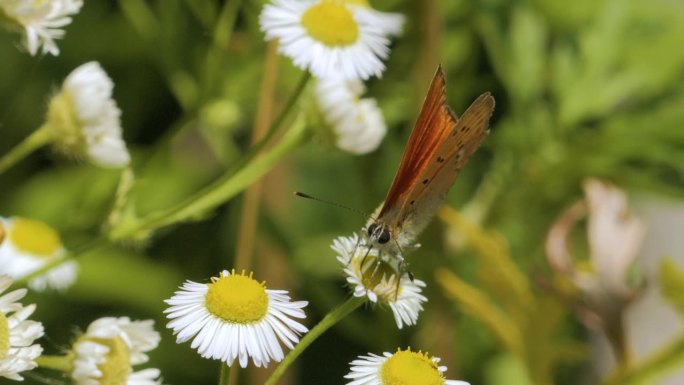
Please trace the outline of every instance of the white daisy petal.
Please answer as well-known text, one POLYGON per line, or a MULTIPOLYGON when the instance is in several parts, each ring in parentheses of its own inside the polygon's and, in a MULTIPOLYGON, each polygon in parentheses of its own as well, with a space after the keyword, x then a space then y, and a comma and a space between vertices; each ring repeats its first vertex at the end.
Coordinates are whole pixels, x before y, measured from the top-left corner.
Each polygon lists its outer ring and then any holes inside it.
POLYGON ((86 158, 98 166, 119 168, 127 165, 130 161, 130 156, 123 140, 120 119, 121 112, 116 103, 112 98, 113 82, 97 62, 89 62, 80 66, 70 73, 64 82, 61 91, 51 99, 46 126, 53 130, 54 144, 63 153, 78 158, 86 158), (74 116, 74 120, 65 119, 64 116, 74 116))
MULTIPOLYGON (((18 217, 6 218, 0 217, 0 228, 3 228, 7 235, 0 245, 0 274, 6 274, 15 278, 23 277, 32 272, 39 269, 48 263, 63 256, 66 252, 56 231, 41 222, 18 217)), ((33 279, 28 283, 32 289, 42 291, 48 288, 60 290, 65 290, 76 280, 78 265, 73 261, 67 261, 53 268, 44 274, 33 279)))
POLYGON ((36 55, 41 47, 44 54, 49 53, 56 56, 60 53, 55 40, 63 38, 65 33, 62 28, 71 23, 70 16, 78 13, 83 3, 83 0, 58 0, 46 1, 24 0, 1 0, 0 5, 0 11, 9 22, 15 24, 16 28, 24 31, 24 44, 31 55, 36 55))
POLYGON ((444 379, 444 372, 448 369, 444 366, 438 366, 439 358, 431 357, 421 352, 414 352, 409 349, 405 350, 397 350, 395 354, 384 352, 382 357, 371 353, 367 356, 360 356, 350 363, 350 372, 344 378, 352 380, 345 385, 391 385, 383 379, 389 377, 392 384, 408 382, 408 379, 401 377, 407 375, 408 371, 411 378, 424 378, 426 383, 430 383, 446 385, 469 385, 468 382, 444 379))
POLYGON ((179 343, 192 338, 191 348, 196 349, 202 357, 221 360, 230 366, 236 359, 241 367, 246 367, 250 358, 256 367, 267 366, 270 361, 280 361, 285 357, 281 344, 291 349, 299 340, 299 336, 309 330, 291 318, 306 318, 302 308, 308 304, 304 301, 292 302, 286 291, 278 290, 268 290, 249 276, 223 271, 218 278, 212 278, 211 284, 199 284, 187 281, 173 297, 164 301, 171 306, 164 311, 170 320, 166 327, 173 329, 179 343))
MULTIPOLYGON (((428 300, 421 294, 422 290, 426 285, 423 281, 402 276, 398 286, 396 282, 396 273, 399 269, 395 266, 391 267, 391 272, 388 277, 384 272, 378 271, 374 273, 372 269, 377 269, 378 265, 373 261, 377 261, 378 253, 376 249, 369 250, 356 234, 351 237, 339 237, 334 240, 331 248, 338 254, 337 258, 344 267, 344 271, 347 276, 347 281, 352 287, 353 295, 357 297, 366 297, 373 303, 379 302, 389 305, 392 310, 397 326, 400 330, 404 325, 413 325, 417 322, 419 313, 423 310, 422 304, 428 300), (362 272, 359 266, 365 257, 366 260, 362 272), (370 279, 363 277, 369 274, 376 274, 370 279), (372 282, 373 287, 369 287, 367 282, 372 282)), ((383 260, 379 263, 394 263, 394 260, 383 260)))
POLYGON ((161 384, 160 371, 154 368, 145 369, 137 372, 133 372, 133 366, 144 363, 148 361, 147 352, 157 347, 161 337, 153 328, 153 320, 133 321, 126 317, 103 317, 91 323, 84 334, 74 344, 74 365, 70 376, 76 385, 98 385, 102 383, 119 383, 123 385, 154 385, 161 384), (121 367, 122 361, 125 366, 121 367))
MULTIPOLYGON (((0 297, 0 323, 6 323, 6 328, 0 328, 0 346, 9 347, 0 360, 0 376, 17 381, 22 381, 23 377, 18 373, 34 369, 38 364, 34 361, 42 352, 42 346, 33 343, 45 333, 42 324, 28 319, 35 309, 35 305, 23 306, 15 301, 22 298, 26 294, 26 289, 19 289, 6 294, 0 297)), ((0 278, 0 294, 12 284, 12 279, 3 274, 0 278)))
POLYGON ((390 53, 388 36, 400 33, 403 16, 378 12, 368 7, 349 4, 345 2, 336 2, 313 0, 273 0, 272 4, 268 4, 263 8, 259 21, 267 40, 278 40, 280 52, 291 58, 296 66, 309 71, 317 77, 324 78, 340 75, 347 79, 366 79, 372 76, 381 76, 384 66, 381 59, 386 59, 390 53))

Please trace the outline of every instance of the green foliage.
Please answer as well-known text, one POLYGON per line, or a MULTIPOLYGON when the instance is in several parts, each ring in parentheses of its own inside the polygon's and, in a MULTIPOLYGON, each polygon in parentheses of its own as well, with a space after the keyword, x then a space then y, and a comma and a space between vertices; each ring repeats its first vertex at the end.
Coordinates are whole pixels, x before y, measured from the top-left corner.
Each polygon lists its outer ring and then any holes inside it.
MULTIPOLYGON (((152 365, 161 368, 166 383, 215 384, 217 366, 199 358, 188 345, 177 345, 164 325, 163 302, 185 280, 203 281, 234 266, 244 228, 241 194, 250 187, 262 184, 250 265, 269 286, 291 290, 293 298, 309 301, 307 326, 312 326, 350 296, 329 245, 334 237, 358 231, 367 219, 350 212, 293 198, 292 191, 301 190, 369 213, 378 205, 392 180, 430 77, 440 62, 448 73, 448 102, 459 115, 477 94, 490 90, 498 100, 490 136, 459 177, 447 203, 461 212, 445 211, 440 215, 449 228, 445 234, 434 224, 418 239, 424 246, 407 257, 412 272, 428 284, 425 293, 429 300, 417 326, 396 330, 388 309, 366 307, 351 314, 297 359, 298 371, 282 383, 340 383, 353 357, 370 352, 379 353, 410 345, 441 357, 453 377, 484 384, 575 384, 585 380, 577 369, 588 364, 584 335, 571 307, 543 289, 550 275, 543 263, 543 241, 554 218, 579 195, 582 179, 602 176, 629 190, 681 198, 684 190, 684 14, 680 3, 666 0, 583 0, 570 3, 554 0, 446 0, 373 2, 380 9, 403 13, 407 18, 403 35, 394 41, 384 77, 367 82, 368 96, 377 99, 389 128, 388 136, 376 152, 355 158, 330 146, 330 133, 312 117, 311 86, 294 66, 265 43, 256 19, 265 1, 123 0, 86 2, 60 42, 61 56, 32 57, 19 50, 16 34, 0 30, 0 157, 42 124, 48 98, 73 67, 97 59, 115 81, 114 97, 123 111, 124 136, 133 156, 131 187, 118 195, 122 174, 64 160, 42 149, 0 176, 0 216, 19 215, 41 220, 58 229, 70 251, 100 237, 117 240, 77 258, 82 270, 77 284, 63 294, 31 294, 52 340, 45 349, 52 354, 68 343, 73 324, 81 328, 100 315, 153 318, 163 337, 163 347, 152 354, 152 365), (293 112, 271 128, 271 146, 255 147, 251 138, 259 117, 272 124, 283 110, 293 112), (268 62, 275 66, 270 111, 259 110, 268 62), (288 99, 299 90, 308 104, 288 108, 288 99), (560 379, 561 369, 573 374, 560 379), (445 334, 435 335, 436 324, 445 334)), ((682 337, 648 357, 606 377, 604 384, 645 384, 684 362, 682 337)), ((660 290, 680 313, 684 312, 684 272, 668 260, 661 265, 660 290)), ((263 383, 260 373, 249 369, 240 384, 263 383)))

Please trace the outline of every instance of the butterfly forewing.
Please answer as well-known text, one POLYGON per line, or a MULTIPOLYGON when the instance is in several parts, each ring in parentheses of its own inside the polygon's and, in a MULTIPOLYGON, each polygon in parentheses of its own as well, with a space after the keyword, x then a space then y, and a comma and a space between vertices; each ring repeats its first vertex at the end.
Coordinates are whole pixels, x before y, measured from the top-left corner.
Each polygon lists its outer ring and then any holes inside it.
POLYGON ((378 217, 377 221, 390 227, 395 237, 400 236, 404 239, 411 239, 420 232, 432 217, 461 170, 486 137, 488 132, 488 123, 494 108, 494 98, 487 92, 476 99, 459 120, 446 104, 444 73, 439 67, 434 77, 415 127, 410 137, 397 174, 378 217))
POLYGON ((450 132, 450 134, 432 155, 431 160, 421 172, 417 182, 401 203, 397 220, 397 227, 404 232, 406 237, 412 238, 420 232, 430 220, 438 207, 445 198, 450 188, 461 171, 473 154, 480 146, 488 134, 488 124, 496 102, 489 92, 478 97, 464 113, 450 132))
POLYGON ((436 151, 455 126, 455 117, 450 114, 446 105, 445 79, 441 65, 436 71, 417 120, 406 147, 397 173, 389 190, 378 217, 386 223, 391 223, 393 219, 398 219, 400 203, 405 200, 407 195, 421 173, 431 161, 436 151), (445 120, 445 112, 449 117, 445 120))

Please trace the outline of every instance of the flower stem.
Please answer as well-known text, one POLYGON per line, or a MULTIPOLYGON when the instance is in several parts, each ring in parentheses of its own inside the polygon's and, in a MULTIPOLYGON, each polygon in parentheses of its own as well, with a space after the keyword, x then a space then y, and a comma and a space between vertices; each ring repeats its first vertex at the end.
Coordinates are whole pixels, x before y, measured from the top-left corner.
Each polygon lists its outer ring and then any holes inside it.
POLYGON ((231 368, 224 362, 222 362, 221 365, 219 384, 220 385, 230 385, 231 383, 230 379, 231 377, 231 368))
POLYGON ((39 148, 49 143, 52 139, 52 134, 47 125, 43 125, 11 150, 0 159, 0 175, 16 163, 24 158, 29 154, 39 148))
MULTIPOLYGON (((236 249, 234 267, 239 270, 244 269, 249 270, 254 249, 254 241, 258 223, 259 210, 262 188, 262 183, 258 181, 244 191, 243 196, 239 232, 236 249)), ((259 99, 255 115, 251 141, 254 145, 259 142, 267 132, 271 118, 277 77, 278 59, 275 42, 269 42, 267 46, 264 64, 264 69, 259 99)))
POLYGON ((35 360, 39 367, 44 368, 50 369, 66 373, 72 372, 73 368, 73 353, 64 356, 46 355, 42 355, 36 358, 35 360))
POLYGON ((352 297, 344 303, 329 313, 312 329, 305 335, 292 351, 290 351, 265 383, 265 385, 275 385, 289 367, 304 350, 323 333, 336 324, 365 302, 365 298, 352 297))

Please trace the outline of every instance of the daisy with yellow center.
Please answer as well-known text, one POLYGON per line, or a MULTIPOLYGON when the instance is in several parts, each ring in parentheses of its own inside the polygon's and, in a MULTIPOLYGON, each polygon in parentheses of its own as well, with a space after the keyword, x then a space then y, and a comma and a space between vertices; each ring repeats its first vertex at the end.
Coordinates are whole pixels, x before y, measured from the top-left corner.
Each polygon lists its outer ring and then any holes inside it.
POLYGON ((355 233, 352 237, 339 237, 333 241, 331 248, 338 254, 337 259, 345 267, 344 271, 347 276, 347 281, 353 288, 353 296, 358 297, 366 297, 372 302, 378 302, 389 305, 393 313, 397 327, 401 329, 405 325, 413 325, 417 322, 419 313, 424 309, 422 305, 428 299, 420 293, 425 286, 424 282, 418 279, 412 280, 404 273, 397 286, 398 267, 396 258, 378 260, 378 249, 369 249, 359 239, 355 233))
MULTIPOLYGON (((27 319, 35 311, 35 305, 24 306, 16 301, 24 297, 27 291, 26 289, 18 289, 0 296, 0 376, 17 381, 22 381, 23 377, 18 373, 36 368, 37 364, 35 360, 42 352, 41 346, 32 342, 44 335, 43 324, 27 319)), ((0 295, 13 283, 11 278, 5 275, 0 275, 0 295)))
POLYGON ((132 321, 127 317, 105 317, 92 322, 85 333, 77 339, 73 346, 74 355, 71 376, 75 385, 106 385, 110 384, 125 385, 156 385, 161 384, 160 371, 154 368, 149 368, 134 372, 132 366, 148 362, 149 358, 145 353, 156 348, 160 340, 160 334, 153 329, 153 320, 132 321))
POLYGON ((347 385, 469 385, 466 381, 446 380, 443 373, 448 369, 444 366, 438 366, 440 359, 436 357, 430 357, 425 353, 413 351, 409 348, 405 350, 398 349, 394 354, 386 352, 381 356, 371 353, 367 356, 362 356, 350 363, 352 371, 344 377, 351 380, 347 385))
POLYGON ((286 290, 267 290, 265 285, 253 279, 252 275, 238 274, 224 270, 218 278, 214 277, 209 284, 204 284, 187 281, 173 297, 165 301, 170 306, 165 312, 171 321, 166 325, 177 335, 178 344, 192 339, 191 347, 197 350, 202 357, 220 360, 231 366, 237 357, 241 367, 246 367, 250 357, 257 367, 267 366, 270 361, 281 361, 284 356, 280 343, 291 349, 299 340, 299 336, 309 330, 291 318, 306 318, 303 309, 308 303, 304 301, 291 302, 286 290))
POLYGON ((260 17, 261 29, 265 32, 267 40, 278 40, 281 53, 293 59, 295 65, 320 78, 326 78, 332 76, 341 76, 347 79, 367 79, 372 76, 380 76, 385 67, 382 62, 390 53, 388 36, 396 34, 400 31, 403 18, 399 15, 381 13, 370 8, 366 1, 325 0, 273 0, 272 4, 265 5, 260 17))
POLYGON ((356 154, 364 154, 377 149, 385 135, 387 130, 382 113, 374 98, 359 98, 365 90, 363 83, 357 80, 346 80, 340 77, 331 77, 319 80, 316 86, 316 99, 327 124, 331 126, 336 138, 336 145, 342 150, 356 154))
POLYGON ((49 53, 56 56, 60 53, 55 41, 63 37, 65 33, 62 28, 71 23, 70 16, 78 13, 83 3, 83 0, 53 0, 47 1, 25 0, 1 0, 0 5, 0 21, 11 29, 19 31, 23 34, 23 43, 31 55, 36 55, 40 47, 44 53, 49 53))
MULTIPOLYGON (((61 258, 66 253, 58 233, 46 224, 42 222, 19 217, 5 218, 0 217, 0 233, 4 233, 4 240, 0 241, 0 274, 6 274, 15 278, 20 278, 38 269, 57 258, 61 258)), ((44 290, 48 288, 62 290, 67 288, 75 281, 77 273, 77 264, 73 261, 68 261, 33 279, 28 284, 34 290, 44 290)))

